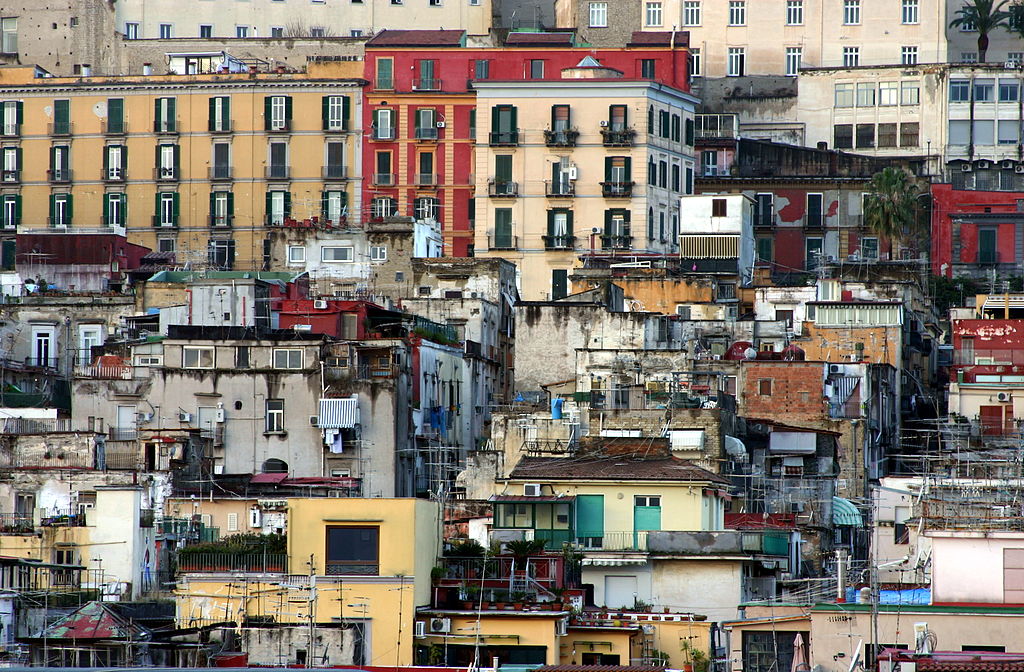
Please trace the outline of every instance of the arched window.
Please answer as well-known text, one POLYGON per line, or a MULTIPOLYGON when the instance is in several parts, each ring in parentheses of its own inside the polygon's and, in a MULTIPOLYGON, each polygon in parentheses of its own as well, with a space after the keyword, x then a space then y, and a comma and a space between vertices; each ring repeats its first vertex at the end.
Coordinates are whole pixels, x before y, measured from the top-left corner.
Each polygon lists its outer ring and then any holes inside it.
POLYGON ((288 473, 288 464, 282 460, 276 458, 272 458, 265 461, 260 469, 264 473, 288 473))

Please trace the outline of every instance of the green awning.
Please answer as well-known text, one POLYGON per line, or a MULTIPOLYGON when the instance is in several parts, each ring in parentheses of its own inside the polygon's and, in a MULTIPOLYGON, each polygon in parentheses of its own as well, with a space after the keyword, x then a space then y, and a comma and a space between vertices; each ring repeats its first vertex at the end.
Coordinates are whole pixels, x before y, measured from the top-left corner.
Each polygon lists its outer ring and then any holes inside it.
POLYGON ((862 515, 855 505, 847 499, 833 496, 832 524, 839 526, 846 526, 863 527, 863 522, 862 515))

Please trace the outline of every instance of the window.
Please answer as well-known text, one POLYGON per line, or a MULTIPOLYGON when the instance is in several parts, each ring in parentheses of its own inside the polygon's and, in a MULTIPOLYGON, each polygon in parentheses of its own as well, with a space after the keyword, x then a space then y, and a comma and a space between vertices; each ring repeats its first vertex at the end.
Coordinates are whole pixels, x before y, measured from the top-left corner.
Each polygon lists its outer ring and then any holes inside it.
MULTIPOLYGON (((0 226, 6 229, 15 228, 19 225, 21 214, 21 196, 17 194, 4 194, 0 199, 0 226)), ((8 271, 14 269, 4 269, 8 271)))
POLYGON ((531 59, 529 62, 529 79, 544 79, 544 59, 531 59))
POLYGON ((878 148, 893 148, 897 147, 897 123, 878 123, 878 148))
POLYGON ((894 106, 899 104, 899 84, 896 82, 880 82, 878 89, 879 105, 884 106, 894 106))
POLYGON ((808 227, 821 228, 824 224, 823 194, 819 193, 808 193, 806 196, 806 223, 808 227))
POLYGON ((950 102, 968 102, 970 97, 970 82, 966 80, 950 80, 950 102))
POLYGON ((209 98, 209 105, 208 130, 212 132, 226 132, 231 130, 230 101, 230 97, 226 96, 218 96, 209 98))
POLYGON ((106 226, 114 226, 118 227, 126 225, 126 211, 127 199, 125 194, 117 193, 104 194, 103 209, 104 207, 103 221, 106 226))
POLYGON ((660 27, 662 24, 662 2, 658 1, 649 1, 645 3, 645 27, 660 27))
POLYGON ((804 9, 803 4, 803 0, 787 0, 786 7, 786 25, 802 25, 804 21, 803 14, 804 9))
POLYGON ((347 96, 337 95, 324 96, 322 100, 322 118, 323 130, 332 131, 342 131, 347 130, 350 105, 350 100, 347 96))
POLYGON ((70 100, 64 99, 54 101, 53 109, 54 119, 51 132, 55 135, 67 135, 71 133, 70 109, 70 100))
POLYGON ((280 131, 289 130, 292 117, 292 100, 291 96, 266 96, 264 100, 264 122, 265 130, 272 131, 280 131))
POLYGON ((506 105, 498 105, 491 108, 491 123, 490 144, 495 145, 509 145, 518 143, 517 110, 516 106, 506 105))
POLYGON ((371 202, 371 216, 375 218, 382 218, 395 216, 398 212, 396 199, 389 197, 374 197, 371 202))
POLYGON ((589 5, 589 23, 590 27, 607 27, 607 22, 608 2, 591 2, 589 5))
POLYGON ((270 433, 279 433, 284 431, 284 399, 267 399, 265 402, 265 432, 270 433))
POLYGON ((160 39, 172 39, 172 24, 164 23, 159 25, 159 35, 160 39))
POLYGON ((861 240, 860 252, 862 258, 869 260, 877 260, 879 256, 879 242, 877 237, 866 237, 861 240))
POLYGON ((182 368, 191 369, 210 369, 214 367, 214 348, 209 346, 182 346, 182 368))
POLYGON ((745 73, 745 48, 741 47, 728 47, 727 76, 743 76, 745 73))
POLYGON ((303 368, 303 352, 301 348, 275 348, 273 351, 273 369, 299 369, 303 368))
POLYGON ((213 35, 213 26, 209 24, 201 24, 199 27, 199 37, 202 39, 212 39, 213 35))
POLYGON ((689 54, 689 74, 693 77, 699 77, 702 73, 701 52, 700 48, 691 48, 689 54))
POLYGON ((761 396, 772 396, 773 379, 767 378, 769 379, 758 379, 758 394, 761 396))
POLYGON ((127 22, 125 25, 125 38, 129 40, 136 40, 140 38, 139 26, 140 24, 136 22, 127 22))
POLYGON ((634 501, 634 505, 640 507, 660 507, 660 496, 635 496, 634 501))
POLYGON ((742 26, 746 24, 746 0, 730 0, 729 4, 728 25, 733 26, 742 26))
POLYGON ((918 62, 918 46, 903 46, 901 49, 901 63, 904 65, 916 65, 918 62))
POLYGON ((843 11, 843 21, 844 25, 856 25, 861 23, 860 11, 861 9, 860 0, 844 0, 843 11))
POLYGON ((900 124, 900 147, 917 147, 920 145, 919 134, 919 122, 906 122, 900 124))
POLYGON ((211 226, 220 227, 231 226, 233 217, 233 193, 228 191, 212 191, 210 194, 210 222, 211 226))
POLYGON ((177 192, 160 192, 156 194, 156 212, 154 216, 154 225, 160 227, 174 227, 178 225, 179 205, 179 196, 177 192))
POLYGON ((685 0, 683 8, 683 20, 684 26, 692 27, 701 25, 701 0, 685 0))
POLYGON ((840 108, 846 108, 853 107, 854 103, 854 89, 853 84, 846 83, 844 84, 836 84, 834 88, 835 107, 840 108))
POLYGON ((305 247, 296 245, 290 245, 287 249, 287 260, 289 264, 304 264, 306 260, 306 252, 305 247))
POLYGON ((915 24, 919 23, 919 0, 902 0, 902 5, 901 20, 903 24, 915 24))
POLYGON ((436 110, 432 108, 420 108, 415 111, 415 135, 416 139, 436 140, 438 137, 438 130, 436 124, 436 110))
POLYGON ((901 82, 901 105, 917 105, 919 101, 919 86, 917 82, 909 81, 901 82))
POLYGON ((656 70, 656 59, 640 59, 641 71, 641 78, 653 79, 657 76, 655 74, 656 70))
POLYGON ((212 146, 212 167, 210 177, 216 180, 231 178, 230 153, 230 144, 223 142, 215 142, 212 146))
POLYGON ((321 213, 322 219, 328 222, 335 223, 341 222, 347 215, 347 196, 346 192, 339 190, 324 190, 321 196, 321 213))
POLYGON ((23 122, 23 103, 20 101, 6 101, 0 104, 0 113, 2 113, 0 132, 3 136, 18 136, 20 133, 20 127, 23 122))
POLYGON ((773 239, 770 237, 759 237, 756 241, 756 252, 758 261, 769 263, 773 261, 773 239))
POLYGON ((1016 120, 998 120, 997 125, 997 143, 1000 145, 1016 145, 1019 141, 1019 122, 1016 120))
POLYGON ((859 67, 859 47, 843 47, 843 67, 859 67))
MULTIPOLYGON (((11 54, 18 53, 17 38, 17 18, 9 17, 0 20, 0 52, 7 54, 11 54)), ((128 38, 132 40, 137 38, 128 38)))
POLYGON ((875 106, 875 85, 872 83, 857 83, 856 87, 857 101, 857 107, 871 107, 875 106))
POLYGON ((174 144, 161 144, 157 146, 157 178, 161 180, 172 180, 177 179, 180 152, 178 146, 174 144))
POLYGON ((155 99, 154 105, 154 131, 158 133, 172 133, 176 132, 176 99, 172 97, 163 97, 155 99))
POLYGON ((681 166, 678 164, 673 164, 671 168, 671 187, 672 191, 677 193, 681 192, 681 166))
POLYGON ((972 32, 976 31, 976 27, 973 21, 967 20, 963 20, 960 26, 960 32, 972 32))
POLYGON ((387 260, 387 246, 370 246, 370 252, 369 256, 371 261, 383 262, 387 260))
POLYGON ((380 140, 392 140, 395 138, 394 117, 394 110, 385 108, 373 111, 373 139, 380 140))
POLYGON ((374 176, 374 183, 381 186, 393 186, 395 181, 395 175, 391 172, 392 162, 392 154, 389 150, 375 153, 376 163, 376 170, 374 176))
POLYGON ((727 217, 727 199, 721 198, 716 198, 712 200, 712 217, 727 217))
POLYGON ((248 38, 249 26, 236 26, 236 38, 248 38))
POLYGON ((960 57, 960 62, 965 63, 973 63, 977 62, 978 58, 978 52, 961 52, 960 57))
POLYGON ((440 218, 440 203, 439 199, 432 197, 421 197, 414 200, 414 214, 417 219, 424 220, 435 220, 440 218))
POLYGON ((802 47, 787 47, 785 50, 785 60, 786 76, 796 76, 799 72, 802 55, 802 47))
POLYGON ((174 253, 176 250, 176 240, 173 238, 159 238, 158 241, 158 252, 174 253))
POLYGON ((833 144, 835 149, 849 149, 853 148, 853 128, 852 124, 836 124, 834 127, 834 135, 833 144))
POLYGON ((993 102, 994 98, 994 87, 995 81, 992 79, 976 79, 974 82, 974 96, 975 102, 983 103, 986 102, 993 102))
POLYGON ((353 249, 351 246, 332 246, 321 248, 321 261, 331 263, 353 262, 354 258, 353 249))
POLYGON ((389 90, 393 88, 393 58, 378 58, 376 61, 376 88, 389 90))
POLYGON ((412 90, 429 91, 433 91, 440 90, 441 86, 440 80, 436 78, 437 64, 436 60, 427 59, 417 61, 416 65, 417 69, 417 80, 412 90))
POLYGON ((875 125, 871 123, 856 124, 856 148, 871 148, 875 147, 875 125))
POLYGON ((18 147, 4 147, 2 151, 2 158, 3 162, 2 171, 2 178, 3 182, 18 182, 20 177, 22 150, 18 147))
POLYGON ((284 221, 290 217, 291 200, 291 196, 290 192, 277 190, 271 190, 266 193, 265 199, 266 223, 272 226, 279 226, 283 225, 284 221))
POLYGON ((1024 52, 1007 52, 1007 63, 1013 64, 1013 67, 1021 67, 1022 64, 1024 64, 1024 52))
POLYGON ((483 59, 474 61, 474 79, 479 80, 485 80, 489 78, 489 70, 490 60, 484 60, 483 59))
POLYGON ((349 527, 329 526, 326 531, 326 565, 325 570, 327 575, 377 575, 379 568, 379 529, 375 527, 349 527))
POLYGON ((280 26, 272 26, 270 30, 271 34, 271 38, 285 38, 285 28, 280 26))
POLYGON ((1011 80, 1000 80, 999 85, 999 102, 1017 102, 1019 99, 1020 86, 1018 82, 1011 80))

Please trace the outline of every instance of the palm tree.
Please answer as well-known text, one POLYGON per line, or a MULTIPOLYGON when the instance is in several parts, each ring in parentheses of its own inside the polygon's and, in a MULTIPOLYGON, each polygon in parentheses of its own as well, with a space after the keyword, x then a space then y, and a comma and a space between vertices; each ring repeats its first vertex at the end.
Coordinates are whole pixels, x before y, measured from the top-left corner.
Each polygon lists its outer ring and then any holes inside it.
POLYGON ((989 41, 988 34, 998 28, 1007 26, 1010 13, 1004 9, 1010 0, 969 0, 956 12, 957 16, 949 24, 950 28, 969 27, 978 32, 978 62, 985 62, 989 41))
POLYGON ((874 175, 868 185, 868 194, 864 204, 864 224, 873 232, 894 242, 916 237, 924 227, 919 206, 918 198, 922 193, 910 174, 902 169, 888 167, 874 175))

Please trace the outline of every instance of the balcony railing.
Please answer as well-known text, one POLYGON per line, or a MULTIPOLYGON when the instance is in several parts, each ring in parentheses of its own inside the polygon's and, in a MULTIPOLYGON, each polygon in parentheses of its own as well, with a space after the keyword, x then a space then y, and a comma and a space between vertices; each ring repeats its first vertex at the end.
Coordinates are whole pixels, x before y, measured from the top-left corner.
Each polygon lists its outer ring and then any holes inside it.
POLYGON ((241 555, 226 553, 185 553, 178 556, 178 571, 199 573, 222 572, 276 573, 285 572, 287 562, 287 554, 261 554, 241 555))
POLYGON ((437 174, 427 173, 417 173, 415 176, 416 184, 417 186, 426 187, 433 187, 438 185, 439 181, 439 177, 437 174))
POLYGON ((232 123, 230 119, 223 119, 218 122, 215 118, 208 121, 208 131, 211 133, 228 133, 232 132, 232 123))
POLYGON ((545 180, 545 189, 547 197, 571 197, 575 196, 575 180, 565 179, 563 180, 545 180))
POLYGON ((16 169, 8 170, 2 170, 2 181, 6 183, 15 183, 20 182, 20 177, 21 171, 16 169))
POLYGON ((16 137, 21 135, 21 124, 13 122, 5 122, 0 125, 0 136, 7 137, 16 137))
POLYGON ((357 378, 364 379, 391 378, 395 377, 398 371, 394 365, 377 366, 364 364, 357 367, 357 378))
POLYGON ((579 131, 568 129, 566 130, 544 130, 545 144, 550 147, 576 147, 579 131))
POLYGON ((375 82, 375 88, 382 90, 394 90, 394 82, 393 78, 377 78, 375 82))
POLYGON ((86 522, 86 516, 78 513, 77 511, 70 509, 58 509, 47 509, 43 511, 40 520, 40 527, 78 527, 85 526, 86 522))
POLYGON ((108 427, 108 439, 111 441, 135 441, 138 437, 138 430, 136 426, 132 425, 133 426, 114 426, 108 427))
POLYGON ((605 181, 600 183, 602 188, 602 195, 607 198, 627 198, 632 196, 633 187, 635 183, 631 181, 605 181))
POLYGON ((109 167, 103 170, 101 176, 104 181, 109 182, 122 182, 125 178, 125 169, 119 166, 114 167, 109 167))
POLYGON ((395 139, 395 130, 393 127, 385 128, 380 128, 374 127, 371 137, 374 140, 390 141, 395 139))
POLYGON ((396 175, 393 173, 374 173, 374 184, 378 186, 395 186, 396 182, 396 175))
POLYGON ((546 249, 574 249, 576 240, 575 236, 569 235, 544 235, 543 238, 546 249))
POLYGON ((101 120, 101 129, 103 134, 108 135, 124 135, 127 131, 127 121, 122 119, 112 122, 108 119, 101 120))
POLYGON ((513 250, 518 249, 518 240, 517 236, 511 235, 492 235, 489 237, 488 244, 488 248, 491 250, 513 250))
POLYGON ((290 170, 289 166, 281 165, 270 165, 265 167, 265 175, 266 179, 278 179, 276 180, 288 179, 290 175, 290 170))
POLYGON ((809 229, 821 229, 824 225, 824 216, 819 213, 817 214, 808 214, 805 218, 805 227, 809 229))
POLYGON ((112 451, 108 449, 104 454, 105 469, 110 470, 137 471, 142 470, 143 464, 141 457, 137 451, 112 451))
POLYGON ((621 147, 632 146, 634 142, 636 131, 630 128, 618 129, 614 129, 605 127, 601 129, 602 141, 604 146, 611 147, 621 147))
POLYGON ((59 359, 55 357, 29 357, 25 359, 25 366, 57 369, 59 363, 59 359))
POLYGON ((492 179, 488 181, 488 195, 492 197, 518 197, 518 183, 513 181, 498 180, 492 179))
POLYGON ((632 236, 628 235, 602 235, 601 237, 602 249, 630 249, 632 245, 632 236))
POLYGON ((994 265, 1000 263, 1000 252, 997 250, 978 250, 976 256, 975 263, 985 265, 994 265))
POLYGON ((97 379, 112 379, 131 380, 134 376, 133 366, 126 364, 120 365, 98 364, 75 365, 74 372, 74 377, 97 379))
POLYGON ((415 138, 418 140, 426 140, 433 141, 439 139, 439 129, 435 127, 417 127, 415 130, 415 138))
POLYGON ((178 124, 176 119, 165 119, 163 120, 154 122, 154 133, 163 134, 178 134, 178 124))
POLYGON ((178 179, 178 170, 173 167, 158 167, 154 169, 154 180, 163 181, 174 181, 178 179))
POLYGON ((66 183, 72 181, 72 171, 68 168, 59 168, 57 169, 52 169, 47 171, 49 181, 55 183, 66 183))
POLYGON ((326 180, 342 180, 347 178, 347 168, 342 165, 327 165, 322 167, 322 178, 326 180))
POLYGON ((577 536, 571 540, 575 545, 583 549, 610 551, 647 551, 648 531, 626 532, 605 532, 600 536, 585 537, 577 536))
POLYGON ((265 129, 267 132, 282 133, 291 131, 292 120, 288 119, 270 119, 269 122, 265 125, 265 129))
POLYGON ((443 86, 443 80, 427 78, 418 78, 413 81, 412 86, 412 91, 440 91, 443 86))
POLYGON ((0 513, 0 533, 28 533, 33 532, 34 528, 33 514, 21 513, 0 513))
POLYGON ((48 134, 52 136, 65 136, 73 134, 73 123, 68 121, 66 122, 53 122, 48 125, 48 134))
POLYGON ((209 215, 208 220, 209 226, 216 228, 223 228, 232 226, 234 217, 233 215, 209 215))
POLYGON ((178 225, 178 216, 154 215, 152 217, 152 225, 156 228, 176 228, 178 225))
POLYGON ((508 131, 494 131, 489 134, 489 144, 492 146, 517 146, 520 141, 520 134, 518 129, 514 130, 508 131))
POLYGON ((209 180, 228 180, 232 179, 233 170, 231 166, 218 165, 208 168, 209 180))

